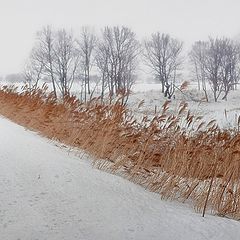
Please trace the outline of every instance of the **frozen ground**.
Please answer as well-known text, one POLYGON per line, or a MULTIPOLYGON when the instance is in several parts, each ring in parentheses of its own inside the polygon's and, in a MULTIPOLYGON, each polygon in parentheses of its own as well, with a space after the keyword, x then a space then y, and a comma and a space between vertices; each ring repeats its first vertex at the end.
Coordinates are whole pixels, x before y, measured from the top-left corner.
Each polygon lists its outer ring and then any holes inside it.
POLYGON ((172 202, 161 201, 160 196, 150 192, 121 178, 92 168, 89 157, 80 158, 74 153, 69 153, 68 148, 58 146, 54 143, 3 118, 0 118, 0 221, 0 240, 70 240, 74 239, 81 240, 126 240, 130 239, 137 240, 155 239, 172 240, 204 240, 208 239, 215 240, 238 240, 240 233, 240 223, 233 220, 207 215, 204 219, 188 206, 172 202))

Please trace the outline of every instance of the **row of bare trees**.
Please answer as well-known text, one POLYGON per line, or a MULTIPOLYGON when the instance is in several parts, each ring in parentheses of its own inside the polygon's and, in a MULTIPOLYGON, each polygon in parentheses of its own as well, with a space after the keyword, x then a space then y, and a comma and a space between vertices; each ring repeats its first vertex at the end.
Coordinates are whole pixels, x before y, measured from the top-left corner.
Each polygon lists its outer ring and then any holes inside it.
POLYGON ((25 78, 29 84, 31 88, 35 88, 40 80, 44 77, 51 81, 54 95, 57 97, 57 87, 63 97, 67 94, 69 94, 72 85, 78 74, 78 70, 81 65, 80 55, 78 54, 78 50, 76 47, 76 42, 72 34, 68 32, 64 29, 54 32, 50 27, 46 27, 41 31, 37 33, 37 40, 35 45, 31 53, 28 65, 26 66, 25 73, 25 78))
POLYGON ((87 101, 88 95, 92 95, 94 90, 91 81, 91 75, 100 73, 101 94, 102 100, 105 94, 109 94, 110 96, 122 94, 127 96, 128 95, 136 74, 137 58, 140 48, 134 32, 130 29, 126 27, 104 27, 100 39, 95 35, 94 31, 86 27, 82 28, 79 38, 74 38, 72 33, 65 30, 65 29, 54 31, 49 27, 45 27, 42 31, 38 32, 36 43, 32 51, 27 65, 24 72, 25 78, 30 88, 36 88, 40 80, 45 79, 50 80, 54 94, 57 98, 58 89, 62 97, 69 94, 74 81, 78 81, 82 83, 81 92, 81 100, 87 101))
POLYGON ((142 48, 133 31, 127 27, 105 27, 101 32, 101 36, 97 36, 91 28, 83 27, 80 35, 76 39, 72 33, 63 29, 56 31, 48 26, 37 33, 37 39, 24 72, 25 79, 30 88, 36 88, 40 80, 46 80, 51 81, 53 93, 57 97, 59 91, 62 97, 69 94, 74 81, 82 82, 80 92, 81 100, 86 101, 93 94, 94 88, 91 82, 91 76, 97 75, 101 89, 100 97, 103 99, 106 94, 112 97, 118 95, 126 96, 124 102, 126 102, 132 86, 135 81, 139 57, 140 55, 144 57, 146 65, 152 69, 154 74, 162 84, 162 90, 165 96, 171 98, 175 89, 174 85, 181 62, 179 56, 182 49, 182 42, 172 38, 168 35, 159 33, 153 34, 151 39, 144 41, 144 49, 142 48))
MULTIPOLYGON (((207 41, 198 41, 193 44, 191 51, 189 54, 191 64, 193 67, 194 76, 198 82, 199 89, 204 91, 206 100, 209 101, 208 92, 208 87, 209 85, 213 95, 214 101, 218 101, 219 97, 226 100, 230 90, 236 89, 239 82, 240 74, 240 44, 228 38, 222 37, 224 38, 211 38, 207 41)), ((165 97, 171 98, 173 95, 176 88, 176 78, 182 67, 183 61, 181 55, 183 43, 165 34, 156 33, 152 35, 151 39, 144 42, 144 55, 146 64, 153 70, 157 78, 162 83, 162 91, 165 97)))
MULTIPOLYGON (((125 96, 124 102, 126 102, 132 86, 136 78, 137 68, 140 57, 143 59, 144 64, 152 70, 152 73, 161 84, 164 96, 171 99, 174 94, 176 87, 176 81, 180 74, 183 64, 182 49, 183 51, 183 43, 167 34, 162 34, 158 32, 153 34, 141 44, 138 41, 134 32, 129 27, 105 27, 99 36, 95 34, 94 30, 88 27, 83 27, 78 37, 74 37, 72 32, 61 29, 56 31, 48 26, 37 33, 37 39, 24 72, 25 79, 28 83, 30 88, 36 88, 40 80, 46 80, 51 81, 53 92, 56 98, 59 91, 62 97, 69 94, 72 87, 73 83, 77 81, 81 83, 80 94, 80 99, 85 102, 93 95, 96 85, 100 86, 100 96, 103 101, 105 94, 111 97, 119 95, 125 96), (93 75, 97 75, 97 81, 95 88, 91 79, 93 75)), ((228 38, 219 38, 213 39, 211 38, 207 41, 201 41, 195 42, 189 55, 193 69, 194 75, 198 82, 199 88, 205 92, 206 99, 208 100, 207 84, 211 87, 215 102, 221 96, 226 100, 229 91, 235 88, 239 78, 240 52, 239 45, 228 38)))
POLYGON ((214 101, 217 101, 220 97, 223 99, 227 99, 228 94, 230 90, 236 89, 239 80, 240 68, 240 48, 239 44, 227 38, 217 38, 215 39, 211 38, 207 41, 199 41, 194 44, 190 53, 190 58, 192 63, 194 67, 194 74, 198 81, 198 87, 202 89, 205 93, 205 96, 208 102, 207 84, 208 82, 213 93, 214 101))

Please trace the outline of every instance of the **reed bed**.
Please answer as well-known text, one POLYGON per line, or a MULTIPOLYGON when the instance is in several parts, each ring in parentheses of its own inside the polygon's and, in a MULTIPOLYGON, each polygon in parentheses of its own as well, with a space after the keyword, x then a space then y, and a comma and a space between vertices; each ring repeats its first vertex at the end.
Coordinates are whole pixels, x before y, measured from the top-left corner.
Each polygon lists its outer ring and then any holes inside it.
POLYGON ((239 129, 225 130, 220 129, 214 121, 205 124, 200 117, 192 115, 187 109, 187 103, 181 103, 176 114, 169 114, 169 101, 162 106, 162 111, 151 118, 143 117, 141 121, 136 121, 132 113, 120 104, 121 98, 113 103, 103 104, 98 99, 94 99, 86 104, 82 104, 76 97, 67 97, 61 101, 57 101, 52 94, 46 94, 46 88, 29 91, 24 89, 19 93, 15 87, 2 87, 0 91, 0 114, 30 129, 37 131, 48 138, 60 141, 70 146, 82 148, 95 157, 94 166, 98 168, 124 177, 143 186, 151 191, 159 193, 163 199, 176 199, 183 202, 188 201, 196 210, 204 215, 207 212, 236 219, 240 219, 240 138, 239 129))

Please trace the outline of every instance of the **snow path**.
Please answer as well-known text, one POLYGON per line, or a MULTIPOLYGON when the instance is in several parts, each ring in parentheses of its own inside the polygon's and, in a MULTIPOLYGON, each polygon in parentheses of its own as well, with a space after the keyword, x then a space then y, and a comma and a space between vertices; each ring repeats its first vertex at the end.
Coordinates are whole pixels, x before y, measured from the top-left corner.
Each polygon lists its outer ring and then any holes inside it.
POLYGON ((184 205, 160 200, 160 196, 150 192, 121 178, 92 168, 90 162, 76 156, 72 153, 68 154, 67 150, 59 148, 47 140, 13 123, 6 119, 0 118, 0 240, 59 240, 63 239, 70 240, 74 239, 83 240, 118 240, 134 239, 141 240, 155 239, 172 240, 176 239, 180 240, 221 239, 239 239, 240 233, 240 222, 212 216, 203 217, 184 205))

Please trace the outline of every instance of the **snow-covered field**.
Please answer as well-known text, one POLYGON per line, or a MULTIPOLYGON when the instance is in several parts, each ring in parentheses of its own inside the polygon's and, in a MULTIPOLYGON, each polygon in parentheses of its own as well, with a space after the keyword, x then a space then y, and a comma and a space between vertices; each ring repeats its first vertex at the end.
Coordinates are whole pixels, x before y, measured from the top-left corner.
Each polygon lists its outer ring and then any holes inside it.
MULTIPOLYGON (((208 92, 210 100, 209 102, 203 101, 204 93, 197 90, 197 83, 192 82, 187 88, 184 92, 184 94, 177 90, 176 89, 175 98, 171 100, 170 111, 177 112, 180 103, 183 101, 188 103, 188 108, 194 115, 199 116, 203 116, 204 121, 208 122, 214 119, 221 128, 232 128, 237 127, 238 118, 240 115, 240 89, 230 92, 227 101, 219 99, 218 102, 214 102, 211 97, 212 93, 209 89, 208 92)), ((153 115, 155 111, 160 112, 162 106, 167 99, 163 97, 160 84, 137 83, 133 87, 132 93, 129 99, 129 107, 137 114, 153 115), (144 100, 144 104, 142 105, 140 109, 135 109, 141 100, 144 100)))
POLYGON ((171 240, 176 239, 203 240, 207 239, 226 240, 230 239, 235 240, 239 239, 240 231, 240 223, 230 219, 207 215, 204 219, 200 214, 195 212, 188 206, 173 202, 162 201, 158 194, 151 193, 138 186, 119 177, 92 168, 90 156, 79 157, 82 153, 71 152, 65 147, 50 141, 3 118, 0 118, 0 228, 0 240, 63 240, 93 240, 134 239, 138 240, 155 239, 171 240))

